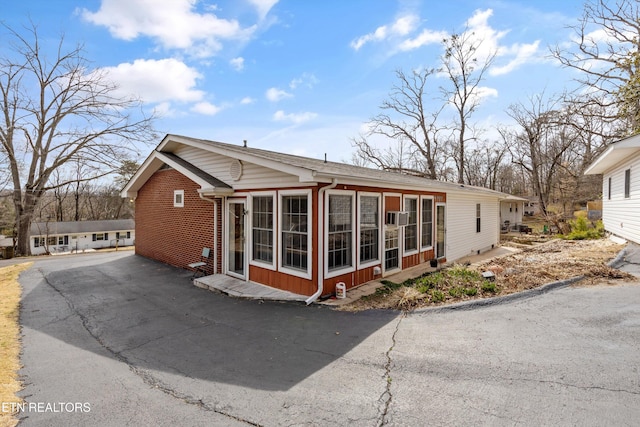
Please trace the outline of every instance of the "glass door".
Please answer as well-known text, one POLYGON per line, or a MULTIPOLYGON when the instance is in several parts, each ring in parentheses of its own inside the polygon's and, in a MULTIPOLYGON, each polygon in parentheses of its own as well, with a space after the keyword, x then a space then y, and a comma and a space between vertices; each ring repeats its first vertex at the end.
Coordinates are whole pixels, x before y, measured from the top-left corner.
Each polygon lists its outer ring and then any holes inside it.
POLYGON ((436 259, 445 258, 445 237, 446 233, 445 212, 445 205, 441 204, 436 205, 436 259))
POLYGON ((385 240, 384 263, 384 268, 385 272, 392 270, 398 269, 400 266, 399 236, 399 229, 396 227, 392 228, 385 229, 385 240))
POLYGON ((245 200, 230 200, 228 204, 227 215, 227 273, 240 278, 245 278, 245 255, 246 251, 245 242, 245 200))

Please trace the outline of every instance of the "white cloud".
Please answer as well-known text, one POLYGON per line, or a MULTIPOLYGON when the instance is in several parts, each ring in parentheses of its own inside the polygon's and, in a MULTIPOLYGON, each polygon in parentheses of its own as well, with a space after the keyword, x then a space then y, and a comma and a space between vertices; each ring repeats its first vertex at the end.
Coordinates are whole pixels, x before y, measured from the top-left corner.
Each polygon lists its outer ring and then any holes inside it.
POLYGON ((177 113, 173 108, 172 110, 171 103, 169 102, 163 102, 154 106, 153 110, 153 114, 156 116, 161 117, 173 117, 177 115, 177 113))
POLYGON ((212 116, 218 113, 222 108, 214 105, 208 102, 197 102, 191 109, 191 111, 204 115, 212 116))
POLYGON ((372 42, 379 42, 392 37, 405 36, 415 29, 418 19, 417 15, 404 15, 395 20, 394 22, 389 25, 384 25, 377 28, 374 32, 366 34, 352 41, 350 45, 354 50, 358 50, 367 43, 372 42))
POLYGON ((223 40, 247 40, 256 29, 256 25, 246 28, 242 28, 236 19, 222 19, 212 13, 215 9, 208 13, 199 13, 195 11, 196 0, 102 0, 99 10, 94 13, 84 8, 79 11, 84 20, 93 24, 107 27, 113 37, 126 40, 132 40, 140 36, 147 36, 156 40, 162 47, 170 49, 182 49, 197 57, 203 58, 213 55, 221 49, 223 40))
POLYGON ((318 79, 316 78, 314 74, 308 73, 304 73, 298 78, 294 79, 289 83, 289 87, 293 90, 302 85, 308 88, 312 88, 316 84, 318 83, 318 79))
POLYGON ((240 57, 236 57, 238 58, 234 58, 229 61, 231 66, 237 71, 242 71, 244 68, 244 58, 240 57))
POLYGON ((261 20, 265 17, 272 8, 279 0, 249 0, 250 3, 255 6, 258 15, 261 20))
POLYGON ((276 121, 287 121, 296 124, 304 123, 317 117, 317 114, 312 112, 294 113, 285 114, 284 111, 280 110, 273 114, 273 119, 276 121))
POLYGON ((123 63, 113 67, 106 67, 102 69, 119 86, 118 93, 122 96, 130 96, 134 94, 139 97, 146 103, 159 103, 169 101, 194 102, 201 100, 204 95, 203 91, 195 89, 197 82, 202 76, 198 71, 175 59, 152 60, 138 59, 131 63, 123 63))
POLYGON ((498 93, 497 89, 488 87, 487 87, 480 86, 476 88, 476 96, 480 99, 492 97, 498 97, 498 93))
POLYGON ((250 97, 244 97, 240 102, 240 104, 245 105, 252 104, 256 101, 252 98, 250 97))
POLYGON ((400 43, 398 47, 401 51, 407 51, 415 49, 430 44, 434 44, 441 43, 444 38, 448 37, 448 33, 441 31, 434 31, 426 29, 416 37, 412 39, 407 39, 400 43))
POLYGON ((286 98, 292 97, 293 95, 292 94, 280 89, 272 87, 267 90, 265 95, 268 100, 272 102, 276 102, 286 98))
POLYGON ((529 44, 513 44, 508 50, 510 56, 516 56, 505 65, 491 67, 490 74, 494 76, 503 75, 508 73, 516 69, 522 65, 533 61, 534 60, 538 60, 538 55, 537 55, 540 42, 538 39, 534 42, 529 44))

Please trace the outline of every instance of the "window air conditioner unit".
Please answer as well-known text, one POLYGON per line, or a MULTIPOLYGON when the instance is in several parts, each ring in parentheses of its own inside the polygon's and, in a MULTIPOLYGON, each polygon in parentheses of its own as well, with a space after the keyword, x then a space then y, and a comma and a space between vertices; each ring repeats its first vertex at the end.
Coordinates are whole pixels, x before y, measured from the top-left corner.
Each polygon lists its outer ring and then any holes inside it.
POLYGON ((408 212, 390 211, 386 215, 386 224, 393 226, 406 226, 408 223, 408 212))

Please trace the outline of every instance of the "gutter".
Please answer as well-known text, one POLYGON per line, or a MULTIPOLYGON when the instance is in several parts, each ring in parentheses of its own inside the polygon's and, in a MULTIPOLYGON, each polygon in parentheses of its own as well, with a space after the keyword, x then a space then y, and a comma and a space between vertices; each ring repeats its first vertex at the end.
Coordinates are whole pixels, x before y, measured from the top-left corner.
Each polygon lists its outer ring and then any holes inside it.
POLYGON ((308 306, 315 301, 319 297, 320 297, 323 291, 324 269, 324 220, 323 216, 324 210, 324 194, 327 190, 335 188, 338 183, 337 178, 333 178, 331 184, 322 188, 318 192, 318 234, 320 237, 318 240, 318 252, 317 261, 318 270, 317 291, 307 299, 304 301, 308 306))

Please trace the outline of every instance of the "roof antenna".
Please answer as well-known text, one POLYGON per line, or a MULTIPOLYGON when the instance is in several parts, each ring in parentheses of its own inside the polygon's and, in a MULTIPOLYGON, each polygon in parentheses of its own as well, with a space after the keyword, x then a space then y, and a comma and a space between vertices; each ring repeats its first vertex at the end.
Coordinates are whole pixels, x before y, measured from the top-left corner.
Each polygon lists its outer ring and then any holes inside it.
POLYGON ((247 139, 243 140, 244 146, 244 148, 247 148, 247 140, 245 140, 247 139))
POLYGON ((324 153, 324 163, 327 163, 327 153, 324 153))

